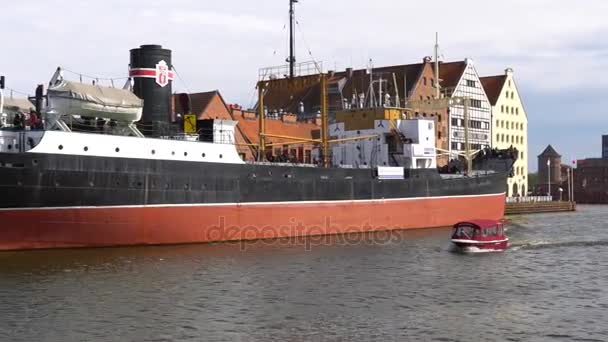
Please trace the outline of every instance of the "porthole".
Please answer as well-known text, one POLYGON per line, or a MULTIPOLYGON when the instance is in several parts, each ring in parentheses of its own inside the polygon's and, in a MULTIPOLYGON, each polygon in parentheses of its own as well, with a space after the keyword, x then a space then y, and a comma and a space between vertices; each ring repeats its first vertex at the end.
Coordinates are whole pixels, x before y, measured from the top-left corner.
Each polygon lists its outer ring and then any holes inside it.
POLYGON ((115 152, 118 152, 116 153, 120 152, 120 148, 116 147, 118 148, 115 148, 115 152))
POLYGON ((86 152, 90 149, 86 146, 84 148, 85 153, 86 152))
POLYGON ((204 153, 202 153, 202 158, 205 158, 206 156, 206 154, 204 153))
POLYGON ((172 155, 174 156, 175 155, 175 151, 172 151, 172 155))
POLYGON ((63 150, 64 146, 63 148, 63 145, 59 145, 58 148, 59 150, 63 150))
POLYGON ((188 153, 186 152, 184 152, 184 156, 187 157, 188 155, 188 153))
POLYGON ((154 151, 153 149, 151 152, 152 155, 155 155, 156 153, 155 149, 154 151))
POLYGON ((35 158, 32 162, 33 165, 38 165, 38 160, 36 159, 35 158))
POLYGON ((137 187, 141 187, 142 185, 141 181, 140 183, 139 181, 137 184, 137 187))
MULTIPOLYGON (((12 145, 9 144, 8 146, 8 150, 12 150, 12 145)), ((60 147, 60 149, 61 149, 61 148, 60 147)))
POLYGON ((219 158, 222 159, 223 157, 222 153, 221 155, 220 153, 219 158))

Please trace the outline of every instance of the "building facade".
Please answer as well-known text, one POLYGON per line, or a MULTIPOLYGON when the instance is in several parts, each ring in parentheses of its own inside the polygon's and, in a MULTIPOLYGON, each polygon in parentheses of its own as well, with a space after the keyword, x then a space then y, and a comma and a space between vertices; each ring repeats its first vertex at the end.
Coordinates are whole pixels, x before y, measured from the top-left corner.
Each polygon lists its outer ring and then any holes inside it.
POLYGON ((538 195, 551 195, 555 199, 559 199, 559 190, 563 182, 562 175, 562 163, 561 159, 562 157, 550 144, 538 157, 538 174, 537 187, 534 192, 538 195))
MULTIPOLYGON (((463 61, 446 63, 440 63, 439 70, 440 70, 441 88, 442 94, 446 97, 466 97, 470 99, 470 104, 468 112, 469 124, 469 142, 472 151, 480 150, 491 146, 491 106, 473 62, 470 58, 463 61)), ((464 153, 465 147, 464 105, 460 104, 456 104, 449 107, 449 146, 450 153, 464 153)))
MULTIPOLYGON (((234 137, 238 153, 244 161, 254 161, 258 159, 259 133, 259 124, 257 112, 245 110, 240 106, 226 103, 219 91, 214 91, 186 94, 173 94, 173 115, 175 123, 181 126, 180 119, 186 114, 195 114, 198 120, 206 120, 213 119, 228 120, 237 122, 234 137)), ((266 117, 266 133, 271 135, 308 139, 306 140, 320 139, 320 120, 316 119, 302 121, 294 114, 283 112, 276 115, 269 113, 266 117)), ((267 145, 265 160, 272 161, 290 163, 311 164, 316 163, 311 152, 319 145, 314 142, 302 142, 294 144, 295 139, 272 137, 267 137, 265 141, 267 145)))
POLYGON ((508 180, 508 188, 507 193, 509 197, 526 196, 531 189, 528 189, 528 118, 513 75, 513 70, 509 68, 505 70, 505 74, 496 76, 482 77, 481 80, 489 100, 492 107, 492 126, 491 143, 493 148, 505 149, 511 147, 515 147, 519 152, 519 157, 514 166, 514 176, 508 180))

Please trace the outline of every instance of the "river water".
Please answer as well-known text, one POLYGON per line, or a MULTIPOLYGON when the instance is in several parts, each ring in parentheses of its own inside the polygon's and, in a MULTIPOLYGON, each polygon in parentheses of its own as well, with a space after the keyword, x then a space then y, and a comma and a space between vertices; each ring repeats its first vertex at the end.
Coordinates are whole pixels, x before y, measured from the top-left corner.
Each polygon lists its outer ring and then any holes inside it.
POLYGON ((341 238, 186 246, 0 253, 0 341, 395 341, 608 341, 608 206, 582 206, 577 213, 536 215, 514 218, 508 229, 513 247, 505 253, 465 255, 450 252, 448 229, 418 230, 371 236, 354 235, 341 238))

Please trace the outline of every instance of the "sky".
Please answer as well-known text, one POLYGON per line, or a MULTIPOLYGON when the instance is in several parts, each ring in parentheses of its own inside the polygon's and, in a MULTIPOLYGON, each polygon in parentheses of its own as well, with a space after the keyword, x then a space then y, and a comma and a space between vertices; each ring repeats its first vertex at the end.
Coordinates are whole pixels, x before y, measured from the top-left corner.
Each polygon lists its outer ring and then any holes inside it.
MULTIPOLYGON (((349 67, 362 68, 372 59, 375 66, 416 63, 433 53, 435 32, 439 32, 442 58, 447 61, 472 58, 479 73, 483 76, 502 74, 507 67, 513 68, 529 121, 529 155, 536 157, 550 143, 562 154, 564 161, 601 156, 601 134, 608 134, 608 11, 607 0, 511 0, 507 1, 465 0, 410 1, 396 0, 355 1, 351 0, 300 0, 297 6, 297 57, 299 62, 312 60, 322 61, 325 69, 339 70, 349 67)), ((259 68, 284 64, 288 49, 288 0, 226 0, 220 1, 198 0, 147 1, 137 0, 72 1, 60 0, 20 0, 3 3, 3 43, 0 49, 0 74, 7 76, 7 87, 31 94, 36 84, 47 83, 57 66, 87 75, 110 78, 126 76, 130 49, 143 44, 160 44, 173 50, 173 63, 180 77, 174 84, 174 90, 195 92, 219 89, 227 102, 240 104, 246 107, 253 105, 259 68)), ((530 170, 536 170, 536 158, 530 161, 530 170)))

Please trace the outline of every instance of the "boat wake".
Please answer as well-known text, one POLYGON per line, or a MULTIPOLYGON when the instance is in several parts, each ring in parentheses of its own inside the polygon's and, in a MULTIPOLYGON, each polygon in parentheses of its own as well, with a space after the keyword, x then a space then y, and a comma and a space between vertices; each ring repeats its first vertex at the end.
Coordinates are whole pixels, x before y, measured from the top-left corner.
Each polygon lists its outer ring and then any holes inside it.
POLYGON ((512 243, 510 246, 510 250, 516 251, 519 250, 549 249, 556 248, 581 247, 608 246, 608 240, 596 240, 594 241, 561 241, 563 242, 540 241, 516 243, 512 243))

